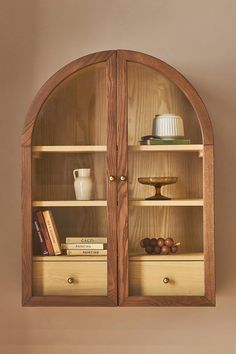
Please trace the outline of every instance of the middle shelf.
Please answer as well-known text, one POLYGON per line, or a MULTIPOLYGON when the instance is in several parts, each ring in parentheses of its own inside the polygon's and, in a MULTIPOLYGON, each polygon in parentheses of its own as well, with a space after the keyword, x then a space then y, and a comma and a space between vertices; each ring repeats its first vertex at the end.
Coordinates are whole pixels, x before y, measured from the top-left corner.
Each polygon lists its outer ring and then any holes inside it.
MULTIPOLYGON (((87 201, 69 200, 61 200, 63 201, 55 200, 45 200, 43 201, 33 201, 32 204, 33 207, 72 207, 87 206, 85 207, 107 206, 107 200, 91 200, 87 201)), ((203 206, 203 199, 173 199, 171 200, 130 200, 129 203, 130 206, 167 206, 203 206)))

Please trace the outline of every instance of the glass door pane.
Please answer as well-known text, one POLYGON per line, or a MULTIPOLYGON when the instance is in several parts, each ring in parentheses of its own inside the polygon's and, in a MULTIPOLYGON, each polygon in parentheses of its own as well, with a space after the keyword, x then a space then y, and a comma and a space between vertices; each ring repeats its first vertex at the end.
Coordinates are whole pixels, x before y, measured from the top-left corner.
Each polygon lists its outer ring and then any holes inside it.
POLYGON ((194 152, 189 151, 192 144, 202 144, 200 128, 194 110, 187 99, 177 86, 157 71, 142 64, 127 62, 127 87, 128 153, 128 290, 129 296, 155 296, 204 295, 203 218, 203 179, 202 158, 199 158, 198 151, 194 152), (181 116, 183 120, 186 139, 190 139, 190 144, 183 146, 178 152, 172 140, 172 145, 150 145, 150 138, 145 142, 145 137, 152 135, 153 120, 155 115, 168 113, 181 116), (164 184, 160 191, 166 199, 155 193, 159 193, 159 181, 164 184), (175 178, 174 183, 164 185, 168 178, 175 178), (169 150, 165 151, 162 146, 168 146, 169 150))
POLYGON ((61 83, 48 98, 39 114, 33 136, 32 159, 32 216, 32 231, 34 247, 33 254, 33 295, 38 296, 54 295, 59 296, 100 296, 109 298, 111 302, 116 303, 116 237, 113 221, 116 217, 116 185, 111 183, 108 177, 112 175, 116 176, 116 140, 109 139, 110 135, 116 136, 116 125, 115 106, 111 108, 111 102, 115 96, 115 71, 114 54, 107 61, 94 64, 79 70, 61 83))

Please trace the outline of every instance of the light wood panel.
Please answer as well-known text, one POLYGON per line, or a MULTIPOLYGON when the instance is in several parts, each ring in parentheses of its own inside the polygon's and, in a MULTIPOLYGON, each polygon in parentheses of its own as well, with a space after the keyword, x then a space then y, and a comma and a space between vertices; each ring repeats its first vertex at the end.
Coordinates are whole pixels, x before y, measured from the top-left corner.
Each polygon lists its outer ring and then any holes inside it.
POLYGON ((129 254, 136 252, 142 252, 143 250, 140 246, 140 239, 147 237, 165 237, 163 238, 172 237, 177 242, 182 242, 179 248, 179 252, 183 253, 188 252, 203 252, 203 211, 202 207, 152 207, 133 207, 129 206, 129 254))
POLYGON ((58 295, 71 296, 98 295, 102 296, 107 295, 107 266, 106 262, 98 262, 94 261, 88 262, 41 262, 35 261, 33 264, 33 295, 39 296, 40 295, 58 295), (72 278, 73 283, 68 282, 68 278, 72 278))
POLYGON ((105 153, 92 152, 92 153, 75 154, 65 153, 43 154, 42 159, 32 159, 32 178, 33 200, 44 201, 50 200, 59 201, 66 200, 75 201, 74 183, 73 170, 79 168, 90 168, 93 185, 92 199, 97 200, 106 200, 106 173, 107 163, 106 159, 107 157, 105 153))
POLYGON ((175 262, 167 261, 160 262, 138 261, 129 262, 129 295, 138 296, 164 296, 162 295, 171 296, 204 296, 204 261, 179 261, 175 262), (164 278, 168 278, 169 282, 164 284, 163 280, 164 278))
POLYGON ((98 63, 80 70, 65 80, 53 90, 42 107, 39 114, 34 127, 32 145, 106 145, 107 139, 107 106, 106 83, 106 67, 105 63, 98 63))
POLYGON ((200 126, 193 108, 181 90, 171 81, 158 71, 139 63, 127 62, 128 71, 128 141, 129 145, 136 145, 142 136, 152 134, 152 121, 156 114, 172 113, 179 115, 183 118, 185 131, 185 137, 190 139, 193 144, 198 144, 202 142, 200 126))

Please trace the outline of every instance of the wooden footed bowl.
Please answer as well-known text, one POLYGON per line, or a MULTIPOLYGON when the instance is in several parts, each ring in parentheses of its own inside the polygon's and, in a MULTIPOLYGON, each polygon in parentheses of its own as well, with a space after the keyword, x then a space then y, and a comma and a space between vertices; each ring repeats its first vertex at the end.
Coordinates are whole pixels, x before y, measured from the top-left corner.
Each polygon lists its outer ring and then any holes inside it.
POLYGON ((151 185, 151 186, 155 187, 156 192, 155 195, 144 199, 148 200, 170 200, 171 198, 164 196, 161 193, 161 188, 162 186, 176 183, 178 179, 177 177, 139 177, 138 179, 139 183, 147 185, 151 185))

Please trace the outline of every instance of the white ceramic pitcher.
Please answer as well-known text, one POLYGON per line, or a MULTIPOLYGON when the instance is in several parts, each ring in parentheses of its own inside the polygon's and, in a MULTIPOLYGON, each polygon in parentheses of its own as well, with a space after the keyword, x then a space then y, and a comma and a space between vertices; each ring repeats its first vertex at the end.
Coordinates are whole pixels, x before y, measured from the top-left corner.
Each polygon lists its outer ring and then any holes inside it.
POLYGON ((73 171, 74 181, 74 188, 75 190, 76 200, 90 200, 92 195, 92 180, 90 174, 91 170, 87 168, 83 168, 81 169, 76 169, 73 171))

